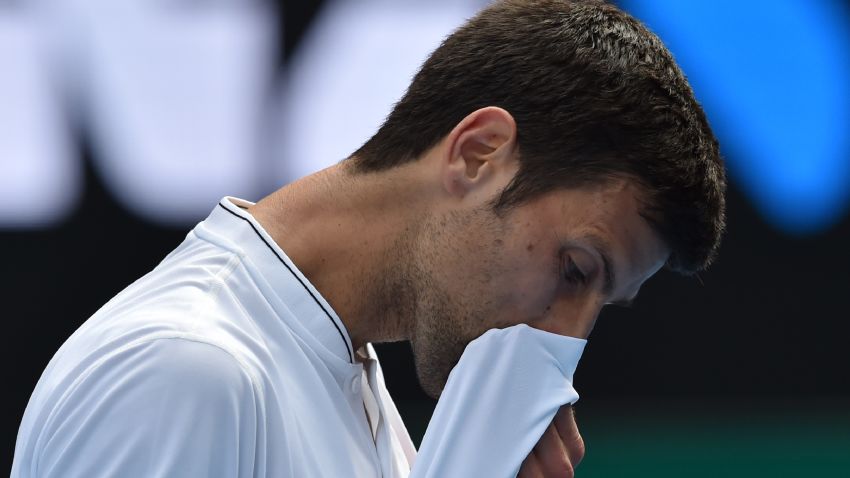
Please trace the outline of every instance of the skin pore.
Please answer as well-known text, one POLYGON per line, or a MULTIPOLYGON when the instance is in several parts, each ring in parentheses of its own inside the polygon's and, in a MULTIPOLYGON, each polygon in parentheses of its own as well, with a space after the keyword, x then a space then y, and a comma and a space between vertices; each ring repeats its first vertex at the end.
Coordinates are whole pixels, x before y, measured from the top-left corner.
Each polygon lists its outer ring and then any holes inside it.
POLYGON ((511 116, 501 108, 489 107, 472 112, 444 138, 419 159, 382 172, 356 175, 347 161, 286 186, 254 205, 250 211, 334 308, 346 326, 356 350, 368 342, 411 340, 421 386, 431 395, 439 397, 449 373, 468 343, 489 329, 524 323, 552 333, 587 338, 603 305, 632 299, 643 282, 665 264, 669 251, 640 213, 641 188, 628 179, 613 179, 598 185, 555 191, 533 199, 497 216, 489 203, 509 183, 519 167, 515 125, 511 116))

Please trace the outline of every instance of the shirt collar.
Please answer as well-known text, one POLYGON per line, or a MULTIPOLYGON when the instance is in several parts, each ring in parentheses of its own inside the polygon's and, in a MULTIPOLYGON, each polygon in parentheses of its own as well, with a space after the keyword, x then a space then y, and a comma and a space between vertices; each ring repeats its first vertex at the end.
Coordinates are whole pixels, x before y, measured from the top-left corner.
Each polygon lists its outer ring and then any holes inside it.
POLYGON ((292 317, 321 344, 340 359, 354 365, 354 353, 349 335, 343 323, 333 309, 250 213, 245 209, 255 203, 232 197, 224 197, 207 219, 196 228, 201 234, 211 234, 230 243, 231 249, 242 253, 257 269, 282 302, 270 301, 273 307, 282 320, 292 317))

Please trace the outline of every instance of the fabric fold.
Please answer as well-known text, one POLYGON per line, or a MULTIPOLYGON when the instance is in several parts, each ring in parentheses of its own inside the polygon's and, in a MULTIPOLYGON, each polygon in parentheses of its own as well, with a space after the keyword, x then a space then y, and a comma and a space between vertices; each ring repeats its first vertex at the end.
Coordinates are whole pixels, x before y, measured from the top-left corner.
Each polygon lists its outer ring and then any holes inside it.
POLYGON ((579 397, 573 386, 573 375, 586 344, 586 340, 549 333, 522 324, 502 329, 492 329, 470 343, 450 375, 425 435, 410 477, 515 477, 523 461, 538 441, 560 407, 577 401, 579 397))

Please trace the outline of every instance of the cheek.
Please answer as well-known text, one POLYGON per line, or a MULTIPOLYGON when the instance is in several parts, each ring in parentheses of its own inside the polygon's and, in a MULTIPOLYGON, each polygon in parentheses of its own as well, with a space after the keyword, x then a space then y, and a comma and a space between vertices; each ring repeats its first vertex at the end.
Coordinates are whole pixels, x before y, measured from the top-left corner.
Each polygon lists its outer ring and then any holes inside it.
POLYGON ((523 270, 517 270, 513 273, 504 275, 504 280, 500 280, 498 289, 501 293, 501 300, 497 300, 495 314, 498 318, 499 323, 504 324, 532 323, 547 314, 549 308, 554 302, 559 291, 555 272, 546 270, 542 268, 531 268, 526 264, 523 270))

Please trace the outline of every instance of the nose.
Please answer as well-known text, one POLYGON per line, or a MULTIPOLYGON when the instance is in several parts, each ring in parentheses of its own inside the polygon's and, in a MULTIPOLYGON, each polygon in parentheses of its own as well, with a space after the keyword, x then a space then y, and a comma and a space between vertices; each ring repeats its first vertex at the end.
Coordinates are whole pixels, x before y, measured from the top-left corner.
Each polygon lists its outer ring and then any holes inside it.
POLYGON ((549 308, 540 321, 534 324, 536 328, 561 335, 584 339, 588 338, 594 326, 605 300, 594 296, 587 296, 583 298, 573 297, 566 297, 558 300, 549 308))

